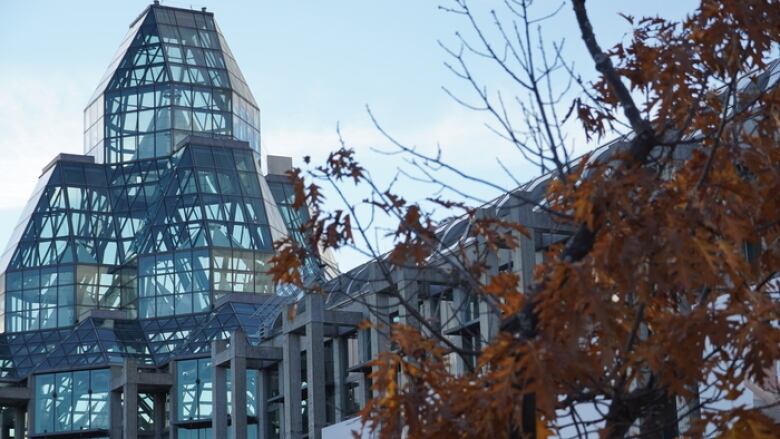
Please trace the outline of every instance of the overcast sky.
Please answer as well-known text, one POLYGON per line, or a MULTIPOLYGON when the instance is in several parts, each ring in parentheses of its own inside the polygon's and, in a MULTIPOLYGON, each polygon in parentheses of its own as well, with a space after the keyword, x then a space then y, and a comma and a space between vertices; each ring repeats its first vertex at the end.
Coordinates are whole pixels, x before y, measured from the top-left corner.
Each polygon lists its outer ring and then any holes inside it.
MULTIPOLYGON (((359 153, 370 169, 395 168, 395 164, 369 151, 369 146, 382 146, 382 141, 365 112, 369 104, 383 124, 404 142, 425 146, 440 144, 449 160, 479 175, 497 174, 496 158, 501 156, 523 181, 534 177, 536 171, 484 127, 485 118, 459 106, 442 91, 442 85, 458 89, 459 84, 443 66, 445 55, 436 41, 452 42, 454 31, 466 28, 463 20, 437 9, 448 1, 399 0, 389 1, 349 0, 270 1, 266 0, 201 0, 197 2, 165 1, 161 3, 188 8, 205 6, 214 14, 261 108, 263 153, 292 156, 298 165, 303 155, 321 156, 333 149, 337 140, 335 128, 338 122, 346 139, 359 153)), ((59 152, 82 153, 82 110, 112 58, 131 21, 148 5, 147 0, 4 0, 3 24, 0 28, 0 49, 3 59, 0 75, 0 146, 0 241, 5 243, 43 167, 59 152)), ((694 6, 693 0, 621 1, 590 1, 595 30, 605 48, 625 37, 629 25, 616 14, 620 11, 638 15, 682 16, 694 6)), ((567 56, 579 64, 587 75, 591 68, 567 4, 553 23, 546 28, 546 39, 566 39, 567 56)), ((472 0, 474 9, 484 9, 489 0, 472 0)), ((490 83, 489 71, 483 79, 490 83)), ((537 2, 552 5, 553 1, 537 2)))

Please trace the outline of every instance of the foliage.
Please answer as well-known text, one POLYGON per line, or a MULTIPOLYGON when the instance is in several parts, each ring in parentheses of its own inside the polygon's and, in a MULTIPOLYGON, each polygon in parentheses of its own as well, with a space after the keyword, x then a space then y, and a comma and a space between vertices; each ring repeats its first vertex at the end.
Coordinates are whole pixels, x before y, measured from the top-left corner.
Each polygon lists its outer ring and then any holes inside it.
MULTIPOLYGON (((634 29, 631 39, 604 52, 598 44, 583 0, 570 1, 599 80, 586 85, 574 71, 569 72, 582 89, 569 108, 590 138, 620 135, 619 143, 572 162, 556 129, 567 117, 557 117, 555 102, 544 93, 544 82, 551 72, 567 66, 556 50, 555 63, 532 64, 530 1, 508 0, 505 11, 514 25, 506 25, 498 13, 492 14, 499 41, 492 45, 464 0, 455 0, 447 10, 466 18, 476 31, 476 43, 464 41, 461 50, 450 50, 460 77, 477 85, 462 50, 492 60, 529 96, 525 121, 513 121, 481 86, 475 88, 482 110, 494 115, 505 138, 551 171, 545 199, 518 198, 553 219, 570 238, 547 248, 543 262, 535 267, 533 283, 514 274, 492 272, 485 256, 500 249, 517 250, 531 232, 519 222, 479 215, 480 210, 432 194, 430 202, 470 218, 470 240, 446 251, 441 249, 433 212, 387 189, 380 189, 345 145, 308 173, 312 181, 304 186, 302 173, 296 173, 296 204, 313 206, 312 220, 305 228, 315 247, 338 248, 365 238, 370 221, 360 221, 346 198, 344 210, 326 211, 319 181, 326 181, 343 198, 343 184, 368 186, 374 196, 365 203, 396 220, 387 265, 420 267, 435 261, 473 295, 492 305, 504 324, 481 351, 476 368, 457 375, 448 367, 448 354, 469 355, 426 327, 399 325, 391 330, 396 349, 382 354, 373 363, 374 397, 361 412, 368 428, 379 428, 380 437, 395 437, 403 430, 411 437, 516 437, 532 432, 617 437, 633 434, 655 436, 677 428, 678 416, 698 415, 686 436, 723 434, 729 437, 773 437, 779 428, 757 410, 723 404, 741 396, 746 380, 761 383, 780 356, 780 293, 775 279, 780 268, 780 88, 769 62, 780 38, 780 4, 773 0, 704 0, 682 21, 624 16, 634 29), (664 412, 674 397, 688 401, 689 412, 664 412), (601 414, 594 420, 584 420, 578 412, 588 405, 601 414), (516 125, 534 125, 535 136, 522 138, 516 125), (746 244, 757 254, 747 259, 746 244)), ((288 241, 281 244, 274 273, 279 281, 296 282, 302 250, 288 241)), ((401 152, 421 161, 446 167, 439 157, 429 157, 397 143, 401 152)))

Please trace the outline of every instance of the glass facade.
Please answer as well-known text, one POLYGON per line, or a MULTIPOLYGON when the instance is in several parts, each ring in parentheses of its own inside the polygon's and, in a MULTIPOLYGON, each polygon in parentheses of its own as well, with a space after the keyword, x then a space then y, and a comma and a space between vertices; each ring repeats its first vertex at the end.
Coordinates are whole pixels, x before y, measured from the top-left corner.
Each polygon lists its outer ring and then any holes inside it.
POLYGON ((35 416, 34 432, 38 434, 67 432, 83 430, 109 430, 109 399, 110 371, 103 369, 36 375, 34 380, 35 416))
POLYGON ((248 142, 255 151, 260 152, 259 109, 225 41, 209 13, 157 7, 152 8, 136 21, 85 113, 85 154, 96 157, 98 162, 120 163, 168 155, 189 135, 194 133, 217 137, 234 138, 248 142))
MULTIPOLYGON (((310 219, 308 208, 304 207, 294 208, 295 196, 291 181, 287 176, 275 175, 270 175, 266 177, 270 191, 290 236, 298 243, 306 248, 310 247, 309 241, 304 234, 304 226, 310 219)), ((320 261, 317 256, 315 249, 310 249, 304 262, 303 269, 305 278, 313 281, 319 279, 322 272, 320 265, 320 261)))
POLYGON ((4 323, 9 332, 18 332, 72 326, 91 309, 122 310, 133 316, 148 318, 207 312, 220 296, 231 293, 273 293, 274 289, 266 273, 274 235, 286 231, 280 213, 263 192, 255 153, 247 147, 189 144, 167 157, 118 165, 101 165, 85 162, 59 161, 41 179, 45 181, 37 193, 39 198, 22 221, 19 234, 5 258, 8 262, 4 278, 4 323))
POLYGON ((245 149, 212 147, 193 145, 178 152, 172 159, 174 167, 162 183, 162 197, 150 213, 149 232, 139 238, 138 246, 141 254, 167 252, 184 248, 217 247, 243 249, 270 253, 272 249, 272 237, 269 222, 269 214, 279 216, 278 212, 269 212, 260 188, 259 174, 252 151, 245 149))
POLYGON ((227 303, 216 310, 209 317, 208 321, 203 323, 189 335, 186 345, 179 348, 179 352, 186 355, 210 353, 211 342, 215 340, 228 340, 232 332, 239 330, 245 334, 251 343, 259 343, 261 337, 267 334, 274 319, 283 305, 288 302, 288 297, 268 296, 260 303, 227 303))
MULTIPOLYGON (((196 426, 198 421, 211 420, 213 413, 213 369, 209 358, 177 361, 177 398, 178 403, 177 420, 181 422, 193 422, 196 426)), ((258 373, 254 370, 246 370, 246 384, 247 416, 256 418, 258 407, 258 389, 257 385, 258 373)), ((211 428, 205 427, 181 427, 179 431, 179 437, 197 438, 202 437, 211 438, 211 428)), ((228 370, 226 384, 226 397, 227 405, 226 410, 228 415, 232 414, 232 404, 231 400, 232 384, 228 370)), ((257 436, 257 425, 248 425, 249 438, 257 436)))
POLYGON ((7 331, 14 332, 55 328, 59 326, 68 326, 73 324, 75 320, 74 309, 75 295, 73 270, 72 266, 60 267, 53 267, 39 269, 23 270, 6 273, 6 309, 7 331))
MULTIPOLYGON (((134 356, 140 364, 162 366, 179 352, 208 352, 211 342, 240 327, 254 338, 266 330, 280 308, 299 292, 287 285, 273 286, 267 273, 274 241, 285 237, 290 229, 300 239, 299 225, 308 218, 305 209, 292 209, 289 181, 274 175, 268 183, 260 171, 259 108, 211 13, 153 5, 149 7, 133 23, 84 113, 85 156, 60 155, 45 168, 0 261, 0 380, 20 380, 31 374, 63 368, 119 364, 124 356, 134 356), (216 306, 224 296, 237 293, 273 297, 242 309, 216 306), (104 320, 97 312, 114 312, 124 320, 104 320)), ((319 275, 316 260, 305 266, 305 279, 319 275)))
POLYGON ((79 315, 89 309, 119 309, 134 303, 135 291, 131 272, 120 267, 125 263, 130 244, 121 237, 129 233, 121 227, 128 222, 113 213, 111 190, 107 183, 107 168, 93 164, 68 162, 57 164, 42 177, 37 203, 31 203, 30 213, 24 216, 4 258, 7 264, 5 274, 4 319, 6 330, 13 332, 36 330, 75 325, 79 315))
POLYGON ((155 363, 145 339, 144 333, 137 320, 112 320, 97 318, 91 318, 83 321, 51 350, 43 361, 37 365, 38 370, 52 370, 77 367, 93 367, 97 365, 122 365, 124 357, 133 357, 140 366, 153 366, 155 363))
POLYGON ((191 421, 211 418, 213 406, 213 376, 210 359, 196 359, 177 362, 177 379, 178 411, 176 415, 179 421, 191 421))
MULTIPOLYGON (((34 414, 31 430, 36 436, 109 437, 111 402, 138 397, 138 432, 152 434, 161 429, 159 412, 168 408, 172 397, 178 398, 177 411, 165 415, 173 419, 179 438, 212 437, 213 395, 212 341, 229 339, 232 332, 241 330, 253 345, 269 334, 274 321, 299 292, 293 286, 274 286, 267 272, 275 241, 286 237, 290 230, 303 243, 300 226, 308 217, 305 209, 292 209, 290 182, 274 175, 270 184, 260 170, 259 108, 211 13, 168 7, 154 3, 135 20, 84 113, 84 155, 61 154, 45 167, 0 260, 0 382, 4 386, 23 386, 30 379, 34 414), (145 388, 137 395, 123 395, 111 386, 112 372, 128 367, 127 358, 144 373, 167 374, 174 361, 177 372, 175 388, 145 388)), ((258 437, 258 371, 247 370, 248 437, 258 437)), ((303 274, 306 279, 320 275, 313 259, 303 274)), ((233 388, 227 383, 228 401, 233 388)))
POLYGON ((147 318, 208 311, 211 303, 210 294, 209 252, 205 250, 197 251, 186 250, 173 253, 147 256, 139 258, 139 317, 147 318))

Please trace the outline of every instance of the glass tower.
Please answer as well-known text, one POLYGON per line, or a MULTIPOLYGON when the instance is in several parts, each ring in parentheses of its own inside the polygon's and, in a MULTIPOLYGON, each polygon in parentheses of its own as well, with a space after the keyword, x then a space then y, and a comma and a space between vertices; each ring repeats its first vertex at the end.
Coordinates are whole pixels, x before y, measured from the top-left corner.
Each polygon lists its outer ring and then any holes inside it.
MULTIPOLYGON (((172 361, 180 362, 179 392, 186 402, 179 406, 177 416, 200 420, 210 417, 208 395, 197 388, 210 382, 208 354, 212 341, 226 338, 230 332, 239 329, 256 342, 297 292, 288 284, 277 289, 266 273, 268 260, 273 254, 273 242, 290 234, 301 241, 300 225, 307 219, 307 210, 290 208, 290 182, 285 176, 274 175, 270 186, 260 168, 259 108, 210 11, 173 8, 153 3, 135 20, 84 112, 84 155, 61 154, 45 167, 0 262, 0 387, 29 383, 36 420, 29 425, 35 435, 89 431, 89 437, 102 437, 109 429, 110 368, 132 358, 141 368, 168 369, 172 361), (239 304, 233 298, 251 295, 251 299, 239 304)), ((309 280, 323 275, 316 261, 309 261, 302 274, 309 280)), ((178 437, 201 437, 197 425, 178 437)), ((139 411, 153 404, 139 395, 139 411)))
POLYGON ((85 128, 84 151, 101 163, 121 163, 142 159, 167 156, 192 133, 217 138, 233 138, 246 141, 254 151, 260 152, 259 108, 211 13, 153 6, 131 23, 130 29, 85 111, 85 128))

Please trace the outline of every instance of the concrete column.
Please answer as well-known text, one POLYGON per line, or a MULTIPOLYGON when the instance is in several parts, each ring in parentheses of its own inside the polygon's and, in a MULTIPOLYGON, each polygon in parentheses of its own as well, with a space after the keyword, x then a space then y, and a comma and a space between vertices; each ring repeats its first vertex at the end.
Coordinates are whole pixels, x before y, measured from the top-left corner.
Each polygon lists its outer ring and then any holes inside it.
POLYGON ((322 321, 313 321, 306 325, 307 336, 305 340, 305 344, 307 367, 307 393, 308 424, 309 439, 321 439, 321 429, 325 427, 327 421, 326 416, 326 391, 325 380, 324 326, 322 321))
POLYGON ((163 432, 165 428, 166 398, 166 393, 156 393, 153 395, 154 407, 154 439, 163 439, 163 432))
MULTIPOLYGON (((413 307, 416 307, 416 300, 418 292, 416 288, 418 282, 405 278, 406 270, 400 269, 393 273, 393 281, 403 301, 413 307)), ((400 323, 406 325, 416 327, 420 326, 419 322, 410 314, 407 308, 399 303, 398 310, 400 323)))
POLYGON ((131 358, 126 358, 124 363, 123 374, 123 379, 124 383, 122 391, 123 395, 122 426, 124 439, 137 439, 138 427, 137 423, 138 417, 138 371, 136 361, 131 358))
MULTIPOLYGON (((357 379, 358 385, 356 401, 357 406, 361 409, 366 406, 365 405, 370 396, 371 391, 368 378, 368 374, 364 372, 361 372, 357 379)), ((358 346, 358 355, 361 363, 367 362, 371 358, 364 358, 364 353, 366 345, 372 345, 371 340, 371 332, 375 331, 363 330, 358 330, 357 336, 358 346)))
MULTIPOLYGON (((14 408, 14 429, 16 438, 24 438, 28 437, 33 430, 34 424, 30 423, 28 428, 25 425, 25 408, 21 406, 14 408)), ((27 417, 31 420, 33 417, 27 417)), ((29 413, 33 413, 30 410, 29 413)))
POLYGON ((11 420, 9 414, 10 407, 5 407, 0 418, 0 439, 10 439, 10 428, 11 420))
POLYGON ((110 420, 110 435, 111 439, 122 439, 123 435, 122 421, 123 419, 122 392, 119 390, 112 390, 109 395, 110 400, 109 404, 110 420))
POLYGON ((280 367, 280 372, 283 383, 284 406, 283 413, 284 422, 283 429, 283 437, 290 439, 298 439, 302 437, 303 430, 301 408, 301 386, 300 343, 299 336, 291 333, 284 334, 283 351, 283 361, 280 367))
MULTIPOLYGON (((466 316, 468 304, 468 295, 460 288, 453 288, 453 300, 454 308, 458 314, 454 318, 447 329, 463 326, 462 325, 467 321, 466 316)), ((468 369, 461 355, 457 355, 455 369, 453 373, 459 376, 463 374, 468 369)), ((454 335, 450 337, 450 341, 457 347, 462 348, 463 346, 462 335, 454 335)))
POLYGON ((425 330, 425 333, 429 335, 434 335, 440 332, 441 314, 441 298, 439 297, 434 298, 430 293, 430 289, 429 287, 428 296, 424 301, 423 308, 424 315, 432 330, 425 330), (438 303, 438 307, 434 305, 438 303))
POLYGON ((227 437, 227 385, 226 381, 227 375, 225 368, 216 366, 215 361, 217 352, 222 350, 217 347, 224 346, 224 342, 216 341, 212 343, 212 393, 213 391, 212 425, 213 437, 220 438, 227 437))
MULTIPOLYGON (((369 332, 371 350, 369 361, 378 357, 379 353, 388 351, 390 346, 389 333, 389 317, 387 313, 389 305, 388 296, 381 294, 370 294, 367 299, 368 305, 376 310, 371 313, 369 319, 373 325, 369 332)), ((361 403, 361 408, 365 407, 365 402, 369 399, 375 396, 368 383, 368 378, 364 375, 361 380, 361 395, 364 399, 361 403)), ((375 366, 372 370, 376 370, 375 366)))
POLYGON ((124 371, 124 366, 110 366, 111 380, 109 396, 109 417, 110 423, 109 430, 111 439, 122 439, 123 435, 122 422, 123 414, 122 407, 122 394, 121 389, 114 389, 114 382, 123 379, 124 371))
POLYGON ((17 411, 15 408, 14 417, 14 424, 15 436, 18 438, 27 437, 34 432, 35 428, 35 375, 30 375, 27 384, 29 390, 32 396, 29 400, 26 406, 27 418, 27 427, 25 432, 24 421, 20 422, 18 421, 19 416, 17 411))
POLYGON ((498 332, 498 320, 491 307, 485 301, 480 301, 479 306, 479 323, 481 346, 483 346, 491 339, 495 337, 498 332))
POLYGON ((371 359, 376 358, 380 352, 386 352, 389 348, 389 339, 387 331, 390 323, 388 313, 389 302, 387 296, 383 294, 372 294, 367 297, 368 305, 374 308, 374 312, 371 313, 369 317, 370 322, 379 327, 379 329, 373 328, 370 329, 371 359))
MULTIPOLYGON (((520 242, 519 248, 515 249, 515 253, 519 253, 518 258, 512 258, 517 262, 513 270, 521 273, 521 287, 526 295, 527 293, 526 288, 530 286, 533 280, 533 273, 536 260, 534 229, 526 226, 529 236, 521 236, 519 240, 520 242)), ((524 205, 520 208, 519 215, 519 223, 524 224, 531 224, 533 221, 533 215, 532 206, 528 205, 524 205)))
POLYGON ((257 408, 258 430, 258 439, 268 439, 269 434, 268 422, 269 424, 268 409, 268 400, 270 393, 268 372, 264 369, 258 370, 257 385, 257 393, 258 403, 257 408))
POLYGON ((137 382, 126 382, 123 387, 124 406, 122 411, 123 431, 123 439, 137 439, 138 427, 137 421, 138 419, 138 386, 137 382))
POLYGON ((333 366, 334 378, 334 392, 335 414, 335 422, 339 422, 343 419, 346 399, 345 394, 345 386, 347 355, 347 347, 345 339, 337 336, 333 338, 332 342, 333 346, 333 354, 334 362, 333 366))
MULTIPOLYGON (((481 344, 483 346, 497 335, 499 322, 498 317, 486 301, 479 301, 479 321, 481 344)), ((492 252, 486 255, 485 260, 488 269, 484 276, 483 282, 486 284, 489 282, 491 277, 498 273, 498 259, 496 254, 492 252)))
POLYGON ((178 380, 177 365, 176 361, 172 360, 169 363, 169 370, 172 382, 169 395, 170 401, 168 425, 168 431, 169 429, 168 438, 171 439, 178 439, 178 432, 176 427, 176 423, 178 415, 178 387, 177 382, 178 380))
POLYGON ((232 434, 232 439, 247 439, 247 390, 246 367, 246 349, 247 341, 245 336, 241 331, 236 331, 231 336, 230 350, 232 354, 230 371, 232 386, 231 398, 232 414, 231 418, 232 420, 230 429, 232 434))

